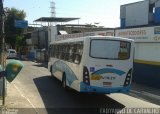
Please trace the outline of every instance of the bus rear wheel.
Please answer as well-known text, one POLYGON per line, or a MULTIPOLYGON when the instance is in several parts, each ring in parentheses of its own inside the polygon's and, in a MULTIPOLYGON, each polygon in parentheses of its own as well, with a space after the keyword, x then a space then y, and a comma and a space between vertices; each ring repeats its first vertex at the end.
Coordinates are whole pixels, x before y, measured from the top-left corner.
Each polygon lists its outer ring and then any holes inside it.
POLYGON ((67 89, 66 80, 66 76, 67 75, 63 74, 62 81, 62 87, 65 89, 67 89))
POLYGON ((52 67, 50 68, 51 78, 55 79, 53 78, 55 78, 52 72, 52 67))
POLYGON ((51 72, 51 77, 54 77, 53 73, 52 75, 52 70, 51 72))

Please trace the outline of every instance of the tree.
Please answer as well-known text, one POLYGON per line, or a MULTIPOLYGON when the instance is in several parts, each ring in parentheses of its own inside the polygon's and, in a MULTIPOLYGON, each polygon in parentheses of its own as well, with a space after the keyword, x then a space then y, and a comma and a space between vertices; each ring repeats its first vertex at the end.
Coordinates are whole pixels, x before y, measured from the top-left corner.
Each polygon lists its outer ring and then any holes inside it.
POLYGON ((23 29, 20 28, 16 28, 15 25, 15 20, 24 20, 26 16, 26 14, 23 10, 19 10, 15 8, 9 8, 5 11, 7 12, 5 24, 5 39, 6 43, 7 43, 12 46, 12 48, 18 47, 15 45, 20 45, 20 43, 16 43, 21 41, 15 41, 18 40, 25 40, 23 39, 23 35, 22 32, 23 34, 23 29))
POLYGON ((18 50, 23 46, 25 45, 25 40, 24 36, 21 36, 17 35, 16 38, 16 45, 15 43, 16 47, 17 51, 18 50))

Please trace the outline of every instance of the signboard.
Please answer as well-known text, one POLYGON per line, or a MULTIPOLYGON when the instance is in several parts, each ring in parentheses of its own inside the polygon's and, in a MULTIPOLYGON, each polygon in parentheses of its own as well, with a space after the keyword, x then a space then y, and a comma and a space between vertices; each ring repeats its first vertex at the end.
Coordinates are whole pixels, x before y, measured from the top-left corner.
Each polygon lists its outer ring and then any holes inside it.
POLYGON ((15 27, 18 28, 27 28, 28 26, 28 21, 22 20, 15 20, 15 27))
POLYGON ((152 27, 145 27, 139 28, 125 29, 121 29, 115 30, 115 36, 127 38, 132 39, 136 42, 160 42, 160 26, 156 26, 152 27))
POLYGON ((94 36, 98 35, 105 36, 114 36, 114 30, 109 30, 105 31, 99 31, 91 32, 79 33, 71 34, 61 35, 57 35, 56 37, 56 41, 70 39, 74 38, 78 38, 88 36, 94 36))

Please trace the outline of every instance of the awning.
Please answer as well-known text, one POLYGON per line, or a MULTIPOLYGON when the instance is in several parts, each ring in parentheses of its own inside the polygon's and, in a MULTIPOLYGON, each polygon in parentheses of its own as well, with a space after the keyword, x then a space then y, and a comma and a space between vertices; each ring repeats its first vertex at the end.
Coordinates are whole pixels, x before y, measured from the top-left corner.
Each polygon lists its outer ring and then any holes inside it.
POLYGON ((35 22, 67 22, 80 19, 81 18, 66 18, 62 17, 64 18, 56 17, 42 17, 40 18, 35 20, 35 22))

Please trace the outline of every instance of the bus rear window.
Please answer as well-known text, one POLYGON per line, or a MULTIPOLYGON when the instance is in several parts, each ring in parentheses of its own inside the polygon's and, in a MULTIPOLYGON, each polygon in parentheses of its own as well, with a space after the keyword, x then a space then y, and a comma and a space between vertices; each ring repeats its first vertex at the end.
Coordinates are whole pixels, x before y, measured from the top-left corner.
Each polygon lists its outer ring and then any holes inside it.
POLYGON ((90 55, 90 56, 94 58, 105 59, 111 59, 122 60, 129 59, 130 53, 130 43, 125 41, 121 41, 109 40, 91 40, 90 55))

